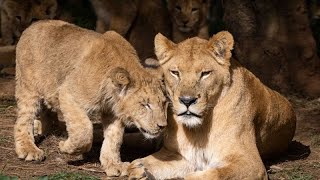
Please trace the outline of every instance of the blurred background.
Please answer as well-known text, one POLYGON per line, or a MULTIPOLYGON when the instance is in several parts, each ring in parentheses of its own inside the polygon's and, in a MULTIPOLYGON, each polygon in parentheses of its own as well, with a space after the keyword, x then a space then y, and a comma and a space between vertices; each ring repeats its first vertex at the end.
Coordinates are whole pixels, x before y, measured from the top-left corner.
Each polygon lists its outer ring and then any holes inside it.
POLYGON ((14 74, 14 58, 14 46, 18 41, 23 30, 36 21, 44 19, 59 19, 102 33, 108 30, 115 30, 126 38, 136 49, 143 65, 146 58, 153 57, 153 37, 159 32, 176 42, 195 36, 207 39, 218 31, 227 30, 233 34, 236 42, 233 53, 234 57, 257 76, 268 86, 285 94, 290 93, 295 93, 302 96, 315 98, 320 96, 320 61, 318 55, 320 51, 319 45, 320 39, 320 1, 314 0, 202 0, 112 0, 105 1, 100 0, 0 0, 1 15, 0 64, 1 76, 8 74, 14 74))

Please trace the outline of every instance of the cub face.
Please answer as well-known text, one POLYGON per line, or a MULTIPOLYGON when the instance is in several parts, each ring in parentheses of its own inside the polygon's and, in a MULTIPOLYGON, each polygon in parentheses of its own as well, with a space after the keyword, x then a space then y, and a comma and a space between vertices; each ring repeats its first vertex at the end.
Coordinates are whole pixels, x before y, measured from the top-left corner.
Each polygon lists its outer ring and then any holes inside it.
POLYGON ((179 31, 184 32, 189 32, 196 31, 200 24, 202 20, 206 18, 207 14, 207 3, 203 0, 169 0, 168 3, 168 8, 172 17, 173 21, 178 27, 179 31))
POLYGON ((213 110, 215 100, 223 93, 223 89, 230 84, 230 74, 229 70, 231 54, 231 50, 233 46, 233 36, 228 32, 220 32, 212 37, 209 41, 198 38, 192 38, 184 41, 178 44, 175 44, 160 34, 155 37, 155 50, 161 66, 163 68, 166 86, 169 97, 173 104, 173 110, 176 120, 189 127, 195 127, 202 124, 203 120, 207 114, 208 110, 213 110))
POLYGON ((161 134, 161 133, 167 124, 167 101, 166 97, 164 93, 165 89, 161 78, 158 78, 150 73, 147 77, 143 78, 143 82, 135 82, 131 79, 129 74, 126 70, 118 69, 113 81, 118 87, 120 84, 119 94, 120 100, 116 105, 115 109, 123 118, 129 119, 130 123, 135 124, 138 129, 143 133, 146 138, 154 138, 161 134))

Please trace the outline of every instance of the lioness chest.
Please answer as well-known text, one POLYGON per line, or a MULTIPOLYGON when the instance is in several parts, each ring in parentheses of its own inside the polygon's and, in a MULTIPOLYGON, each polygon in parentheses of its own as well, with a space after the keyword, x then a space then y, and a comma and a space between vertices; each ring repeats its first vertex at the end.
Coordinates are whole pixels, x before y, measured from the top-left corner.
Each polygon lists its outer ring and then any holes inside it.
POLYGON ((181 149, 181 154, 193 167, 196 171, 201 171, 222 166, 222 164, 220 160, 219 162, 218 154, 215 154, 215 152, 211 150, 210 151, 207 149, 203 149, 192 147, 188 147, 181 149))

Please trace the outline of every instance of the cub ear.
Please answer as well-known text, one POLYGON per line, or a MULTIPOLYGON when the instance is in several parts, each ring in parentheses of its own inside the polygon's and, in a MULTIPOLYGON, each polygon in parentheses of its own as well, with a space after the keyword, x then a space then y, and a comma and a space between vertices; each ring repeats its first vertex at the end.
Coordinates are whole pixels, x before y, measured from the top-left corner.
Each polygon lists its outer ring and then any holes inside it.
POLYGON ((117 67, 111 71, 111 79, 113 84, 119 89, 122 94, 127 88, 130 83, 130 75, 127 70, 123 69, 124 68, 117 67))
POLYGON ((164 36, 160 33, 158 33, 155 37, 154 41, 155 49, 155 53, 159 61, 159 64, 162 65, 168 61, 170 59, 171 55, 170 51, 171 51, 175 48, 176 44, 171 41, 164 36))
POLYGON ((227 31, 222 31, 212 36, 208 42, 208 49, 211 54, 212 54, 219 64, 224 65, 229 65, 231 56, 232 56, 231 51, 233 49, 234 41, 233 36, 227 31))

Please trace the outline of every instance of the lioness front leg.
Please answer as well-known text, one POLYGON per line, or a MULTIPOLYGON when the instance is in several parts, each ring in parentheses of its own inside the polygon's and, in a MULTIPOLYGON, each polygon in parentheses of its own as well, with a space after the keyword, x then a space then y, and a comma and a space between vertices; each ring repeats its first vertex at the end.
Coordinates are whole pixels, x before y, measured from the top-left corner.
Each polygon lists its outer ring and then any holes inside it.
POLYGON ((62 113, 64 121, 66 122, 66 127, 68 134, 68 139, 65 141, 60 141, 59 146, 60 151, 65 153, 72 154, 79 154, 87 152, 91 149, 93 138, 93 127, 92 123, 88 117, 86 111, 80 107, 79 107, 78 103, 74 101, 73 97, 68 93, 62 91, 59 95, 59 99, 60 109, 62 113))
POLYGON ((105 171, 108 177, 109 176, 117 176, 126 175, 127 173, 127 168, 129 164, 129 163, 125 162, 121 162, 120 155, 120 148, 123 141, 124 127, 124 125, 120 119, 113 119, 110 116, 108 120, 105 113, 103 116, 102 114, 102 122, 104 130, 104 139, 101 150, 100 156, 100 160, 102 167, 105 171))
POLYGON ((240 155, 233 154, 233 155, 228 156, 225 161, 220 162, 222 163, 217 167, 211 168, 206 170, 193 172, 189 174, 184 178, 187 180, 212 179, 218 180, 231 179, 250 179, 263 180, 267 180, 268 178, 265 168, 258 154, 249 154, 252 156, 248 157, 244 157, 240 155))
POLYGON ((129 165, 128 170, 129 179, 142 179, 146 178, 155 179, 162 179, 181 178, 185 176, 189 173, 194 171, 193 166, 179 154, 174 152, 169 151, 163 148, 161 150, 155 153, 144 158, 138 159, 134 161, 129 165))

